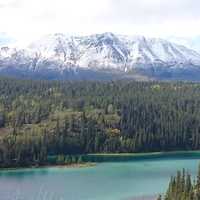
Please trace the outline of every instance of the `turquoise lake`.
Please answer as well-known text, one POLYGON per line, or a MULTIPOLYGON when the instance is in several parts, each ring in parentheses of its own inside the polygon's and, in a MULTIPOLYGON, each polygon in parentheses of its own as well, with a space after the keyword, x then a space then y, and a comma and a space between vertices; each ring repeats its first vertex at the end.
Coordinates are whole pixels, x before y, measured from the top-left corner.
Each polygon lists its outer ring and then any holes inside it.
POLYGON ((192 175, 196 174, 198 165, 200 160, 200 153, 196 154, 191 153, 186 155, 185 153, 180 154, 176 154, 165 156, 149 156, 123 161, 112 161, 96 163, 98 164, 94 167, 82 168, 47 168, 27 169, 0 171, 0 199, 3 200, 131 200, 137 197, 154 196, 165 191, 166 189, 171 175, 175 175, 177 170, 184 168, 189 171, 192 175))

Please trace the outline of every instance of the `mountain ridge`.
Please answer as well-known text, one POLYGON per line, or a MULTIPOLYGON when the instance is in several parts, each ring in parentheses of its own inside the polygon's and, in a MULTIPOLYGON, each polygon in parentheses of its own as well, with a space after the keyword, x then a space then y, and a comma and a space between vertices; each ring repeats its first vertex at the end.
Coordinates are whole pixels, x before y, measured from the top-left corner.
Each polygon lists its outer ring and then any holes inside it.
POLYGON ((160 38, 149 38, 142 36, 134 36, 116 35, 107 31, 107 33, 97 34, 86 36, 68 36, 61 33, 51 34, 31 43, 24 49, 4 47, 0 47, 0 74, 16 75, 23 74, 23 76, 30 76, 35 74, 39 77, 45 77, 51 79, 88 79, 87 73, 95 79, 95 74, 101 74, 101 78, 105 73, 111 77, 108 79, 129 77, 140 74, 138 75, 159 79, 167 79, 171 77, 174 79, 194 79, 200 80, 200 54, 197 52, 182 45, 176 44, 160 38), (188 74, 189 77, 184 78, 188 74), (117 73, 119 77, 116 76, 117 73))

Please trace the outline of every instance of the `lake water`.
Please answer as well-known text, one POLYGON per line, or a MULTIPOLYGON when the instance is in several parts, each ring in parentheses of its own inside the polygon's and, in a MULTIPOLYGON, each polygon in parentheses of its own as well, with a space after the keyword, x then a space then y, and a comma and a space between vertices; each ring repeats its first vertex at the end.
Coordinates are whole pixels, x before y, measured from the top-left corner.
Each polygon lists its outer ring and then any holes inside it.
POLYGON ((195 155, 191 154, 186 156, 184 153, 171 156, 162 156, 154 158, 151 157, 121 162, 105 162, 97 163, 96 167, 80 168, 48 168, 28 169, 24 169, 12 171, 0 171, 0 199, 3 200, 130 200, 136 197, 151 196, 165 191, 171 175, 175 174, 177 170, 184 168, 189 171, 193 175, 195 175, 199 163, 200 153, 195 155))

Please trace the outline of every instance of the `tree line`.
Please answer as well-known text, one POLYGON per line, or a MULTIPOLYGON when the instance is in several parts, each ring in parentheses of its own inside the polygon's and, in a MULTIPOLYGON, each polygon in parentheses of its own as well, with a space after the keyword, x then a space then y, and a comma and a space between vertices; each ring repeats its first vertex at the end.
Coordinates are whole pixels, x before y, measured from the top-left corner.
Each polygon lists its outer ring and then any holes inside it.
POLYGON ((191 176, 190 174, 183 169, 181 173, 181 171, 178 171, 176 176, 171 178, 167 191, 163 198, 162 198, 161 194, 158 198, 158 200, 199 200, 200 198, 200 166, 199 164, 198 173, 196 179, 197 180, 192 181, 191 176))
POLYGON ((161 82, 145 82, 123 81, 97 82, 82 81, 78 82, 58 81, 44 81, 20 80, 5 78, 0 78, 0 167, 15 166, 40 165, 48 163, 48 156, 61 155, 77 155, 91 153, 111 153, 167 151, 178 150, 198 150, 200 146, 200 84, 196 83, 172 82, 173 83, 161 82))

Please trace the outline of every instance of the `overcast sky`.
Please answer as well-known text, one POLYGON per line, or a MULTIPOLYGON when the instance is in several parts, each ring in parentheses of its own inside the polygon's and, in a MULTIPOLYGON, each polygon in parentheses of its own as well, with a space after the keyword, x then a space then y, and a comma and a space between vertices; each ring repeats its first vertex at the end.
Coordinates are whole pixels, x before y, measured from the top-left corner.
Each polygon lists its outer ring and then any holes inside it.
POLYGON ((27 41, 31 39, 37 38, 45 34, 61 32, 70 34, 83 35, 105 32, 111 32, 131 35, 140 34, 148 36, 163 37, 171 36, 192 37, 200 34, 200 1, 196 0, 0 0, 0 32, 4 32, 14 36, 15 37, 20 40, 27 41))

